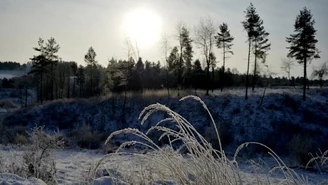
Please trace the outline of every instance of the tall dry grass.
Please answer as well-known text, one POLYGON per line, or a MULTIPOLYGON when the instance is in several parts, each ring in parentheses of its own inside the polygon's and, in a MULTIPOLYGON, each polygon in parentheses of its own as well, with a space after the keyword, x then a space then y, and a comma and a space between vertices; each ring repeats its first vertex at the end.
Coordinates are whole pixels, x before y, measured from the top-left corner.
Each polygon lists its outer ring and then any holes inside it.
MULTIPOLYGON (((137 139, 122 143, 118 149, 117 154, 124 154, 123 148, 138 145, 149 150, 146 154, 133 154, 147 160, 145 168, 152 173, 148 173, 147 179, 142 178, 145 176, 135 174, 136 178, 133 179, 129 178, 129 184, 149 184, 160 181, 165 181, 170 180, 179 184, 216 185, 220 184, 224 185, 239 184, 273 184, 269 174, 278 171, 283 174, 278 183, 281 184, 290 184, 295 185, 308 184, 307 180, 288 167, 279 157, 277 154, 268 147, 260 143, 252 142, 245 143, 239 146, 235 153, 233 159, 229 159, 222 147, 218 128, 206 104, 199 98, 195 96, 186 96, 179 101, 190 99, 195 100, 199 102, 207 112, 211 119, 213 127, 215 131, 219 145, 219 149, 214 149, 210 143, 193 127, 191 123, 179 114, 164 105, 158 103, 150 105, 143 110, 139 117, 143 125, 147 119, 156 112, 161 111, 166 113, 169 117, 158 122, 145 133, 142 132, 137 129, 128 128, 114 132, 108 137, 105 143, 109 143, 114 137, 120 134, 133 134, 137 139), (240 151, 249 145, 258 145, 265 148, 268 152, 275 160, 277 164, 264 178, 255 181, 247 182, 249 179, 243 175, 238 165, 237 158, 240 151), (152 132, 159 132, 158 140, 167 139, 170 143, 165 147, 160 147, 151 139, 147 136, 152 132), (151 167, 150 171, 147 167, 151 167)), ((105 163, 107 157, 112 156, 110 154, 103 157, 89 172, 89 183, 94 178, 93 174, 100 168, 101 163, 105 163)), ((147 170, 141 171, 140 174, 145 174, 147 170)))

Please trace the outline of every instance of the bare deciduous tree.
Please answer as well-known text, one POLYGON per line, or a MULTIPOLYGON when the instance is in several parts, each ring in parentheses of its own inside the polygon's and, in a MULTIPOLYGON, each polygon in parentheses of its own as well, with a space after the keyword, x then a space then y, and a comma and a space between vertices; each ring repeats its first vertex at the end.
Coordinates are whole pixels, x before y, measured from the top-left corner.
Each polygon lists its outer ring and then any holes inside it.
MULTIPOLYGON (((195 42, 201 50, 201 51, 205 58, 206 62, 206 76, 208 81, 210 81, 210 70, 209 72, 211 65, 210 54, 212 53, 214 44, 215 44, 215 39, 214 37, 216 33, 216 30, 212 19, 210 18, 206 18, 208 19, 204 19, 200 20, 199 24, 195 27, 195 42)), ((206 87, 206 95, 210 94, 209 93, 209 83, 206 87)))
POLYGON ((170 97, 169 82, 169 78, 168 61, 168 53, 170 49, 171 49, 169 45, 169 41, 170 37, 165 33, 162 35, 161 46, 161 50, 164 56, 165 63, 164 67, 165 65, 166 71, 166 85, 168 96, 169 97, 170 97))
POLYGON ((320 66, 313 70, 312 76, 313 78, 318 77, 319 81, 320 87, 323 87, 323 80, 324 76, 328 76, 328 69, 327 62, 324 63, 320 66))
POLYGON ((294 66, 295 62, 290 58, 282 58, 281 61, 282 61, 281 66, 281 70, 287 74, 288 80, 290 80, 291 67, 292 68, 294 66))

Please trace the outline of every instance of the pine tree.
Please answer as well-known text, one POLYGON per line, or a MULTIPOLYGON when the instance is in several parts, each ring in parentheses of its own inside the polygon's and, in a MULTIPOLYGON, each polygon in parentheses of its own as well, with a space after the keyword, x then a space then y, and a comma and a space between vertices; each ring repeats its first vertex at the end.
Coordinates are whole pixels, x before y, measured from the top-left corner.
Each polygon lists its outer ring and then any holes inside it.
POLYGON ((194 63, 192 71, 192 84, 195 91, 195 95, 197 95, 197 89, 201 87, 200 85, 202 82, 204 74, 202 73, 204 73, 202 69, 200 60, 197 59, 194 63))
POLYGON ((189 32, 184 26, 182 29, 182 34, 184 49, 182 55, 183 61, 184 59, 185 66, 183 76, 185 86, 189 87, 191 82, 189 81, 191 80, 192 66, 191 61, 192 63, 193 53, 192 40, 190 37, 189 32))
MULTIPOLYGON (((235 39, 233 38, 235 37, 231 36, 227 23, 222 23, 219 27, 220 32, 215 36, 216 41, 216 45, 219 49, 222 48, 223 52, 223 57, 222 74, 220 80, 223 81, 224 81, 225 63, 227 56, 226 58, 226 54, 234 54, 232 50, 231 51, 232 44, 233 46, 232 41, 235 39)), ((221 82, 221 93, 223 89, 223 84, 221 82)))
POLYGON ((249 76, 249 68, 250 62, 251 48, 255 35, 257 34, 256 27, 260 27, 258 26, 261 25, 261 20, 258 14, 257 13, 255 8, 252 3, 251 3, 249 7, 247 8, 245 12, 246 14, 246 20, 242 22, 244 29, 247 32, 248 36, 248 58, 246 76, 246 88, 245 97, 246 101, 248 98, 248 94, 249 76))
POLYGON ((300 13, 296 18, 295 22, 294 27, 296 33, 290 35, 290 37, 287 37, 286 40, 290 45, 290 46, 286 48, 290 50, 287 56, 291 58, 295 58, 299 64, 303 64, 304 73, 303 80, 303 100, 306 100, 306 94, 307 72, 307 68, 308 62, 315 58, 320 58, 318 49, 316 47, 316 43, 319 41, 315 37, 317 31, 314 27, 315 21, 312 16, 311 11, 304 7, 300 12, 300 13))
POLYGON ((255 31, 253 40, 254 60, 254 67, 253 76, 252 87, 252 91, 254 91, 258 73, 258 69, 259 63, 258 65, 257 59, 263 60, 260 62, 265 63, 266 61, 267 51, 271 49, 270 48, 271 44, 267 42, 269 41, 267 37, 269 36, 269 33, 265 31, 263 24, 263 20, 259 19, 259 21, 256 27, 255 26, 255 31))
POLYGON ((170 53, 169 57, 168 58, 168 70, 170 75, 168 76, 170 77, 169 82, 172 82, 168 85, 171 87, 177 87, 178 83, 178 78, 179 69, 178 71, 179 61, 179 51, 177 47, 174 47, 170 53))
MULTIPOLYGON (((182 83, 182 80, 185 80, 185 78, 184 74, 186 74, 185 72, 185 68, 187 64, 189 68, 191 65, 191 63, 193 55, 192 45, 192 41, 190 38, 189 32, 188 30, 183 23, 179 23, 177 27, 178 34, 179 50, 179 61, 177 66, 178 88, 178 96, 180 96, 180 91, 182 83)), ((188 72, 190 72, 190 67, 189 70, 188 72)))
POLYGON ((87 53, 84 58, 84 59, 87 64, 89 68, 90 66, 90 78, 89 76, 90 84, 90 96, 94 96, 95 89, 94 84, 94 73, 93 75, 97 62, 95 59, 96 55, 96 53, 92 47, 90 47, 87 53))
POLYGON ((45 49, 44 47, 45 56, 49 63, 50 71, 50 85, 49 83, 50 89, 50 99, 53 100, 54 98, 54 92, 55 78, 55 74, 54 74, 57 63, 59 58, 57 54, 60 48, 56 41, 53 37, 51 37, 46 44, 45 49))

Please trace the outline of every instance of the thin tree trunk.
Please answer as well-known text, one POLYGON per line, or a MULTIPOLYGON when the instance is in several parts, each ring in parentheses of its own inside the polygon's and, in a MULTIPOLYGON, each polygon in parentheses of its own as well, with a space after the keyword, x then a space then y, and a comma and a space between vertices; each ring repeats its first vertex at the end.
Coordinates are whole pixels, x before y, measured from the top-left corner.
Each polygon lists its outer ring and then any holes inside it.
POLYGON ((68 76, 68 80, 67 93, 67 98, 70 98, 70 76, 68 76))
POLYGON ((121 124, 121 128, 123 128, 123 124, 125 124, 125 111, 126 107, 125 109, 126 105, 127 94, 127 90, 125 87, 124 94, 124 98, 122 110, 121 124))
POLYGON ((223 45, 223 66, 221 80, 222 78, 221 83, 221 93, 223 90, 224 82, 225 68, 225 45, 223 45))
POLYGON ((307 77, 306 79, 307 75, 306 67, 307 65, 307 60, 305 57, 304 62, 304 72, 303 87, 303 99, 305 102, 306 98, 306 89, 307 77))
POLYGON ((214 79, 215 76, 214 71, 214 67, 212 67, 212 95, 215 87, 215 77, 214 79))
POLYGON ((50 84, 51 86, 50 91, 51 89, 51 94, 49 95, 51 95, 50 99, 53 100, 54 100, 54 87, 53 89, 54 85, 54 78, 53 69, 54 65, 53 67, 53 63, 51 60, 51 70, 50 74, 51 72, 51 77, 50 82, 51 80, 50 84))
POLYGON ((250 56, 251 45, 251 41, 249 38, 249 44, 248 59, 247 69, 246 76, 246 85, 245 100, 249 99, 248 98, 248 90, 249 76, 249 70, 250 56))
POLYGON ((208 82, 205 84, 207 84, 206 87, 206 95, 209 95, 209 91, 210 77, 209 69, 210 67, 210 63, 207 59, 207 78, 208 82))
POLYGON ((75 82, 76 79, 74 75, 73 82, 73 86, 72 93, 72 97, 75 98, 76 97, 75 92, 76 80, 75 82))
POLYGON ((257 58, 255 54, 254 58, 255 56, 254 63, 254 71, 253 75, 252 88, 252 92, 254 92, 256 80, 257 65, 257 58))
POLYGON ((28 94, 27 85, 27 73, 25 76, 25 109, 27 106, 27 98, 28 94))
POLYGON ((40 81, 41 79, 40 88, 40 101, 42 105, 43 102, 43 75, 41 71, 41 76, 40 81))

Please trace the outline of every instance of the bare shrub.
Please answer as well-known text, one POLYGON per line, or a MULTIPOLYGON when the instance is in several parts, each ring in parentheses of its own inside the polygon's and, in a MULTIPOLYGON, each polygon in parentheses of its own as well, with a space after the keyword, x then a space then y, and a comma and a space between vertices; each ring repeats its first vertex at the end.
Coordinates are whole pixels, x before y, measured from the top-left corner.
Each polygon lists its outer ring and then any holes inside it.
POLYGON ((79 126, 76 126, 72 131, 72 135, 73 139, 77 142, 78 146, 82 148, 87 148, 92 149, 99 148, 101 141, 101 136, 102 134, 95 130, 93 130, 91 126, 87 124, 83 124, 79 126))
POLYGON ((53 135, 48 134, 43 131, 43 127, 35 127, 30 134, 29 132, 30 140, 31 144, 23 155, 23 159, 25 174, 26 178, 31 176, 36 178, 41 179, 48 184, 56 184, 56 173, 55 162, 54 157, 52 153, 52 149, 58 147, 62 145, 62 141, 58 139, 58 134, 51 134, 53 135))
POLYGON ((2 154, 1 149, 0 151, 0 173, 9 173, 14 174, 21 175, 25 174, 24 170, 22 166, 22 162, 19 158, 16 152, 10 152, 10 153, 6 155, 2 154))

